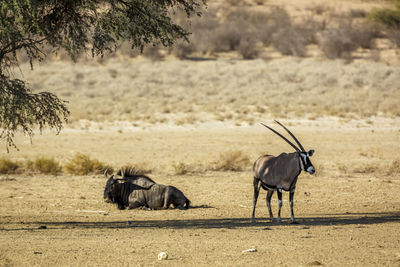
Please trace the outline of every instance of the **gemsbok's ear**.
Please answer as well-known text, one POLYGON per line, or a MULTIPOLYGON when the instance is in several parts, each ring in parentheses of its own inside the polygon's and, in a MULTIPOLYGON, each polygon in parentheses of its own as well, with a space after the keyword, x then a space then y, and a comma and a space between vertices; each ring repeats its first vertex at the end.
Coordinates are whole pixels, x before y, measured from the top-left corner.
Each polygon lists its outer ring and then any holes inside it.
POLYGON ((313 150, 309 150, 308 155, 308 156, 312 156, 313 155, 315 151, 312 149, 313 150))

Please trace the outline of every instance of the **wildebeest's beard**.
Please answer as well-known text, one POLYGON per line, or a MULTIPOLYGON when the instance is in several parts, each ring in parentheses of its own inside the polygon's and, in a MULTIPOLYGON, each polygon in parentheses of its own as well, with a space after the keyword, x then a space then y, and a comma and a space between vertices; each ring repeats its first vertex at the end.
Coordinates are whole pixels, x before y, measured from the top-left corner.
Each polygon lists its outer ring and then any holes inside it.
POLYGON ((130 183, 121 183, 114 181, 111 185, 109 192, 109 197, 112 203, 114 203, 118 205, 118 209, 125 209, 129 204, 129 195, 131 190, 130 189, 130 183))
POLYGON ((115 183, 112 183, 109 192, 108 190, 108 195, 112 203, 114 203, 118 205, 118 209, 123 210, 121 209, 125 209, 125 203, 122 190, 122 185, 124 185, 117 182, 113 182, 115 183))

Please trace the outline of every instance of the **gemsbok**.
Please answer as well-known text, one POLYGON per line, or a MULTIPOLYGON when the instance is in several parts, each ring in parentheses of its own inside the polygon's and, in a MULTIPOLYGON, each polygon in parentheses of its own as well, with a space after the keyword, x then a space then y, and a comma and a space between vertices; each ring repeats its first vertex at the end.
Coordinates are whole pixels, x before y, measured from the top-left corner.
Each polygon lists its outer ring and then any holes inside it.
POLYGON ((260 188, 267 190, 266 201, 271 221, 273 223, 273 215, 270 204, 271 198, 275 190, 277 191, 278 199, 278 214, 277 221, 281 223, 282 190, 288 191, 290 192, 289 196, 291 216, 291 223, 296 224, 293 209, 293 199, 295 191, 297 179, 302 170, 311 174, 315 174, 315 169, 311 162, 309 157, 313 156, 314 150, 310 150, 306 152, 302 145, 292 133, 281 123, 275 120, 275 122, 285 129, 290 136, 294 139, 298 146, 296 146, 281 134, 270 127, 262 123, 261 124, 279 136, 283 139, 296 150, 296 152, 290 153, 283 153, 278 156, 266 155, 262 156, 255 161, 253 167, 254 180, 253 181, 254 190, 252 222, 255 222, 255 210, 260 188))

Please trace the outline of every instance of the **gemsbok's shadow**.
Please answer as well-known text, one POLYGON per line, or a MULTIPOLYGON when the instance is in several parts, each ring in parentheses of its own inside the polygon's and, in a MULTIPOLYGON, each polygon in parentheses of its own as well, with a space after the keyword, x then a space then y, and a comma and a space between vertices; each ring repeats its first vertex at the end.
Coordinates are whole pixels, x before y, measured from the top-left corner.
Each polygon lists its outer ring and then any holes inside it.
POLYGON ((222 228, 227 229, 245 228, 270 227, 272 230, 274 226, 300 227, 309 226, 327 226, 350 225, 364 225, 377 224, 391 222, 400 223, 400 211, 398 212, 355 213, 333 214, 329 214, 313 217, 309 217, 297 218, 299 224, 293 225, 289 224, 289 219, 284 220, 282 223, 272 223, 266 218, 258 218, 256 223, 252 223, 250 217, 246 218, 219 218, 176 220, 136 220, 95 222, 77 221, 54 222, 48 221, 43 221, 25 222, 21 224, 21 228, 8 228, 6 224, 19 224, 15 222, 0 223, 0 231, 38 230, 65 229, 79 229, 83 228, 90 229, 102 229, 106 228, 113 229, 117 228, 121 229, 128 228, 157 229, 161 228, 170 229, 218 229, 222 228))

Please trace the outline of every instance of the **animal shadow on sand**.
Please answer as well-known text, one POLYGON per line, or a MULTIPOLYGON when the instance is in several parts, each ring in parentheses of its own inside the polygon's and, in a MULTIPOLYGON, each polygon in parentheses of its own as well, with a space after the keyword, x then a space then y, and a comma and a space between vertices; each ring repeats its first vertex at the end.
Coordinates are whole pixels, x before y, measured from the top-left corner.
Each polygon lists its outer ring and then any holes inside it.
POLYGON ((108 228, 113 229, 117 228, 121 229, 125 228, 160 229, 158 228, 173 229, 219 229, 223 228, 228 229, 243 228, 266 227, 273 227, 264 229, 273 229, 274 226, 296 227, 313 226, 335 226, 358 225, 363 226, 372 224, 389 223, 400 223, 400 212, 377 212, 375 213, 356 213, 328 214, 315 217, 308 217, 298 218, 299 224, 295 225, 289 224, 289 219, 284 220, 282 223, 272 223, 266 218, 258 218, 256 223, 251 223, 251 218, 219 218, 176 220, 145 220, 107 221, 68 221, 60 222, 42 221, 28 222, 20 223, 22 228, 17 228, 7 227, 7 224, 20 224, 17 222, 0 223, 0 231, 36 230, 67 229, 101 229, 108 228))

